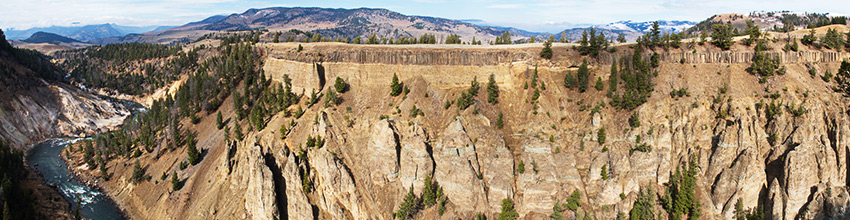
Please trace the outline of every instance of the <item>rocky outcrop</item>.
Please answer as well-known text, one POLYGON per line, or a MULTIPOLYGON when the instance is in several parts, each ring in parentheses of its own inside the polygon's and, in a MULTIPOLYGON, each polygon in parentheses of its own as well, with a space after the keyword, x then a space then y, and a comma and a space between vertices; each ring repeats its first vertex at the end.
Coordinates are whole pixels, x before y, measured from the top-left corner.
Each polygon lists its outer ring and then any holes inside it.
POLYGON ((285 180, 285 186, 286 207, 287 213, 284 215, 290 219, 298 219, 303 220, 314 219, 313 212, 309 201, 302 188, 302 179, 299 174, 298 165, 296 162, 296 158, 294 154, 290 152, 286 158, 282 169, 283 177, 285 180))
POLYGON ((424 130, 421 126, 416 125, 401 139, 400 158, 400 164, 399 179, 402 186, 408 187, 413 186, 414 192, 421 193, 425 177, 433 174, 434 170, 434 162, 431 157, 428 137, 424 130))
POLYGON ((373 183, 379 186, 398 179, 399 161, 399 141, 394 129, 388 120, 381 120, 375 124, 371 132, 371 137, 366 149, 362 151, 363 155, 364 164, 370 164, 370 168, 371 172, 370 176, 373 183))
POLYGON ((477 209, 484 209, 478 201, 486 201, 484 184, 481 178, 481 169, 476 150, 476 146, 466 132, 460 120, 455 120, 442 131, 442 136, 433 148, 434 154, 433 154, 436 165, 435 180, 441 184, 447 194, 457 206, 458 212, 471 212, 477 209))
POLYGON ((0 135, 10 143, 12 147, 27 149, 34 144, 47 138, 59 136, 78 137, 101 133, 113 129, 122 124, 131 111, 123 104, 105 100, 87 93, 68 85, 43 82, 44 84, 21 91, 4 94, 4 96, 13 96, 0 102, 0 135))
POLYGON ((349 169, 342 163, 340 159, 324 149, 313 150, 308 156, 311 162, 311 166, 315 169, 316 189, 317 194, 321 199, 317 202, 320 209, 330 213, 333 219, 344 219, 348 218, 359 219, 368 219, 370 215, 367 210, 363 207, 364 203, 359 197, 355 187, 355 183, 349 169))
POLYGON ((248 213, 248 218, 257 219, 279 219, 279 214, 275 196, 275 188, 272 173, 265 161, 261 149, 260 145, 246 147, 246 151, 247 157, 244 161, 248 176, 242 177, 247 180, 246 184, 247 188, 244 195, 245 207, 248 213))

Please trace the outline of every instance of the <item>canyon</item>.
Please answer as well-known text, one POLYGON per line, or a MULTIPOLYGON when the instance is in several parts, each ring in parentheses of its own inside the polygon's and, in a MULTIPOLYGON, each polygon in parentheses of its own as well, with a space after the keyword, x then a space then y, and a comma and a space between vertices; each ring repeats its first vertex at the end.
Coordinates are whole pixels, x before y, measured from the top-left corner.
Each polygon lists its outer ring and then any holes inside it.
MULTIPOLYGON (((313 91, 323 94, 338 76, 350 85, 339 106, 306 105, 303 117, 272 115, 263 130, 247 132, 242 141, 224 139, 223 131, 215 128, 214 112, 204 113, 198 124, 182 123, 197 134, 198 144, 204 156, 199 164, 176 172, 183 181, 181 190, 173 191, 167 181, 132 183, 132 161, 137 161, 154 177, 174 171, 186 153, 186 148, 107 163, 113 177, 101 185, 132 217, 142 219, 198 219, 223 218, 286 219, 391 219, 411 187, 417 196, 423 192, 425 176, 430 176, 442 187, 447 203, 442 216, 437 206, 425 207, 415 218, 468 219, 480 213, 495 220, 505 198, 512 198, 522 219, 549 218, 554 205, 578 190, 582 204, 578 209, 563 211, 568 216, 609 219, 628 214, 642 189, 652 188, 660 198, 676 169, 692 161, 697 164, 695 193, 705 219, 733 218, 738 201, 747 210, 761 209, 769 219, 838 218, 848 211, 848 159, 846 98, 832 90, 833 84, 808 74, 810 69, 835 72, 849 53, 809 49, 796 52, 770 51, 780 57, 787 73, 771 77, 764 83, 746 71, 752 51, 740 46, 724 52, 708 46, 693 45, 696 53, 657 50, 661 61, 649 100, 631 112, 608 106, 605 92, 590 88, 584 94, 564 87, 564 73, 574 72, 585 57, 570 49, 571 45, 556 44, 552 60, 539 59, 540 45, 506 46, 370 46, 333 43, 258 43, 268 53, 263 60, 264 76, 278 84, 290 77, 294 92, 306 95, 313 91), (444 104, 459 97, 474 79, 484 84, 492 73, 499 88, 499 103, 491 104, 480 93, 470 108, 463 110, 444 104), (397 98, 389 95, 393 74, 410 92, 397 98), (533 89, 525 88, 536 72, 541 88, 539 100, 529 102, 533 89), (318 147, 305 146, 305 140, 318 136, 325 139, 318 147), (767 105, 779 103, 780 114, 768 115, 767 105), (671 97, 668 93, 686 87, 687 96, 671 97), (635 112, 641 126, 630 127, 628 120, 635 112), (650 146, 649 152, 632 150, 641 143, 650 146), (498 114, 504 114, 504 128, 496 127, 498 114), (422 117, 408 114, 413 108, 422 110, 422 117), (805 109, 802 114, 791 113, 798 105, 805 109), (293 124, 283 135, 278 127, 293 124), (583 107, 589 104, 601 107, 593 111, 583 107)), ((632 44, 617 45, 621 53, 602 53, 599 59, 588 59, 593 79, 609 80, 611 62, 632 44)), ((230 98, 219 109, 229 123, 237 123, 230 98)), ((70 152, 71 163, 82 164, 80 153, 70 152)), ((95 173, 77 168, 83 176, 95 173)), ((660 203, 653 208, 663 213, 660 203)))

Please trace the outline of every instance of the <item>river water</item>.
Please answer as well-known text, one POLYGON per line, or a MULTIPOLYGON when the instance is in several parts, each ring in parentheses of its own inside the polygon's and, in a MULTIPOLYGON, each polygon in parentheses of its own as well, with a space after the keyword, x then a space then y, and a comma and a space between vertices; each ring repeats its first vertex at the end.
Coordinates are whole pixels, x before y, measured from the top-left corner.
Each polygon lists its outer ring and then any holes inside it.
POLYGON ((71 202, 73 208, 79 200, 81 207, 80 213, 82 217, 88 219, 100 220, 125 219, 113 201, 103 193, 96 189, 83 184, 73 177, 64 161, 60 158, 60 154, 64 148, 78 139, 50 139, 34 146, 29 152, 27 156, 28 163, 36 169, 42 176, 48 185, 55 186, 62 195, 71 202))

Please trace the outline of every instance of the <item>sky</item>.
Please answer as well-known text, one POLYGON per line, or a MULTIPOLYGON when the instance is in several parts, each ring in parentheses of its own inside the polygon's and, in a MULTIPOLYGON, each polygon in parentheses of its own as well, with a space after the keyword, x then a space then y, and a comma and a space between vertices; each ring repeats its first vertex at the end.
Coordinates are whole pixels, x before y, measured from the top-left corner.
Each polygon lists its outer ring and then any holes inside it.
POLYGON ((557 32, 567 28, 586 26, 590 24, 604 24, 625 20, 642 21, 665 20, 677 20, 700 21, 718 13, 748 13, 754 11, 780 11, 784 10, 838 14, 850 14, 850 5, 843 1, 827 0, 806 1, 792 0, 649 0, 642 1, 610 0, 467 0, 458 1, 438 0, 410 0, 406 1, 390 0, 302 0, 298 1, 284 0, 249 0, 245 1, 231 0, 5 0, 0 11, 0 29, 12 28, 20 30, 33 27, 64 26, 111 23, 130 26, 175 26, 217 15, 228 15, 234 13, 241 13, 250 8, 281 7, 372 8, 384 8, 408 15, 418 15, 458 19, 479 19, 490 25, 515 27, 531 31, 548 32, 557 32))

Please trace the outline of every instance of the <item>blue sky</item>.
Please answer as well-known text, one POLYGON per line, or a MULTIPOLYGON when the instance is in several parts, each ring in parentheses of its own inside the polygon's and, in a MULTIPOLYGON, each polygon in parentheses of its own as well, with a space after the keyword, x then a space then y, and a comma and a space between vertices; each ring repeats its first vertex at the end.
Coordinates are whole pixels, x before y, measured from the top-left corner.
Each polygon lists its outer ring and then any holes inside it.
POLYGON ((136 26, 161 25, 179 25, 219 14, 241 13, 250 8, 280 7, 310 7, 355 8, 364 7, 385 8, 409 15, 420 15, 459 19, 480 19, 492 25, 510 26, 533 31, 557 32, 566 28, 591 24, 603 24, 624 20, 644 21, 657 20, 684 20, 699 21, 717 13, 788 10, 840 14, 850 14, 850 5, 842 1, 829 0, 825 1, 773 0, 768 1, 748 0, 659 0, 637 1, 615 0, 511 0, 470 0, 458 1, 436 0, 414 0, 408 1, 374 0, 369 1, 345 0, 274 1, 260 0, 239 1, 233 0, 5 0, 4 7, 0 8, 0 28, 22 29, 55 25, 63 26, 108 23, 136 26))

